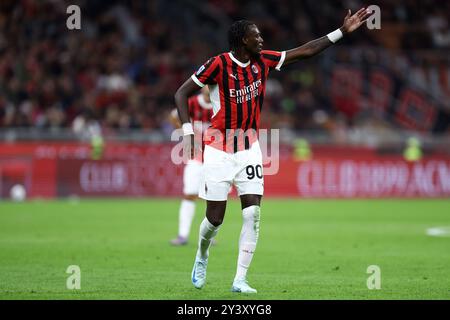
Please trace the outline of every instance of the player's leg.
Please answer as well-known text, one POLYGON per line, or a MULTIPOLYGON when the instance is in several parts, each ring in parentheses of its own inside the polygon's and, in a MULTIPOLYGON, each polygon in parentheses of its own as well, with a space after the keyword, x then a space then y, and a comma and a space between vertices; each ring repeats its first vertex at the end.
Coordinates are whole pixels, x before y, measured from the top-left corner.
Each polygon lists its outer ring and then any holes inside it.
POLYGON ((183 189, 184 197, 180 205, 179 214, 178 237, 170 241, 172 245, 183 245, 187 244, 193 219, 194 218, 196 205, 195 201, 198 196, 198 192, 200 184, 200 179, 202 172, 202 166, 201 162, 195 160, 191 160, 185 166, 183 174, 183 189))
POLYGON ((210 147, 205 147, 203 174, 203 179, 200 189, 199 196, 207 201, 206 215, 200 226, 198 248, 196 253, 196 257, 192 273, 192 282, 196 288, 202 288, 206 281, 206 271, 209 255, 209 249, 212 242, 219 230, 224 218, 226 207, 226 202, 231 185, 231 179, 230 172, 232 172, 233 163, 224 159, 224 155, 222 151, 217 150, 210 147))
POLYGON ((205 285, 206 279, 206 272, 209 255, 209 249, 214 238, 217 234, 224 218, 226 207, 226 201, 207 201, 206 215, 200 226, 198 247, 192 274, 192 282, 196 288, 200 289, 205 285))
POLYGON ((221 225, 223 221, 226 209, 226 201, 207 201, 206 215, 202 222, 200 226, 199 240, 199 244, 196 256, 198 260, 199 259, 203 260, 207 260, 209 255, 209 248, 221 225))
POLYGON ((239 250, 236 273, 232 287, 232 292, 253 293, 258 292, 247 284, 247 272, 250 266, 257 244, 259 236, 260 210, 261 200, 263 193, 262 155, 260 154, 259 145, 256 145, 254 150, 248 150, 249 154, 249 160, 235 179, 235 183, 241 202, 243 222, 239 242, 239 250))
POLYGON ((260 211, 260 204, 262 196, 254 194, 240 195, 241 200, 242 214, 243 222, 239 242, 239 250, 236 274, 233 282, 232 291, 236 292, 251 293, 256 293, 256 289, 250 287, 247 282, 247 272, 250 266, 256 248, 259 235, 260 211))

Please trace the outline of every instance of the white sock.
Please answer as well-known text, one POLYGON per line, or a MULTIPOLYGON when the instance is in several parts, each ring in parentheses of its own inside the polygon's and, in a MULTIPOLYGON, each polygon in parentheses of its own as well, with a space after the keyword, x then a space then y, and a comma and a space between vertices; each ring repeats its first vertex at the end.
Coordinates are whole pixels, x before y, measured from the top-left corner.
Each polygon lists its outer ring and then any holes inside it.
POLYGON ((216 235, 220 227, 220 225, 216 227, 210 223, 206 217, 205 217, 200 226, 199 238, 199 242, 198 246, 197 255, 196 254, 197 259, 205 260, 208 259, 209 253, 209 248, 212 240, 216 235))
POLYGON ((189 235, 192 222, 195 212, 195 205, 196 207, 195 201, 183 199, 180 206, 179 213, 179 230, 178 235, 187 239, 189 235))
POLYGON ((239 251, 235 281, 241 279, 245 279, 247 274, 248 269, 252 260, 253 256, 256 246, 259 234, 260 210, 259 206, 254 205, 243 209, 243 223, 240 236, 239 245, 239 251))

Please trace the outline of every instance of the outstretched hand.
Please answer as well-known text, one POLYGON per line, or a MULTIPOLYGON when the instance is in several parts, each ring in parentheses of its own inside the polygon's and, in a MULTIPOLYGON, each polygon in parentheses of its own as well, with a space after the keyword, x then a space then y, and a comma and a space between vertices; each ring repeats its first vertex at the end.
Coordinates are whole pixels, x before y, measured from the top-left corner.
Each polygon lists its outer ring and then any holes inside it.
POLYGON ((347 14, 345 18, 344 17, 344 22, 341 28, 341 30, 344 34, 352 32, 358 28, 364 23, 368 20, 367 19, 371 14, 371 12, 364 8, 363 8, 358 11, 355 14, 351 15, 351 10, 349 9, 347 14))

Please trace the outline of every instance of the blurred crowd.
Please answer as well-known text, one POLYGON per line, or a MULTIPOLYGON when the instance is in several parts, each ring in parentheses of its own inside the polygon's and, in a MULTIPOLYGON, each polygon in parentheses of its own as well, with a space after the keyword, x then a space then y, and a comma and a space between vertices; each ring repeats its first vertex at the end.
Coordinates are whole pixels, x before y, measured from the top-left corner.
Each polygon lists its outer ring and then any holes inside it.
MULTIPOLYGON (((100 127, 103 132, 125 132, 131 129, 168 132, 173 128, 166 117, 174 107, 173 95, 178 87, 209 57, 228 49, 226 35, 227 28, 235 20, 244 18, 254 20, 262 31, 266 48, 279 50, 291 48, 326 34, 342 24, 347 8, 356 10, 365 5, 362 1, 355 0, 323 2, 314 0, 224 1, 220 0, 198 1, 131 0, 119 1, 1 0, 0 5, 0 127, 72 128, 79 133, 90 124, 100 127), (66 9, 72 3, 81 7, 81 30, 68 30, 66 26, 66 9)), ((407 74, 399 74, 395 81, 413 81, 415 86, 432 94, 439 102, 439 120, 444 131, 448 132, 450 85, 449 51, 450 47, 450 1, 410 0, 399 3, 383 0, 376 3, 381 7, 382 27, 380 32, 363 28, 344 41, 344 48, 384 48, 396 54, 408 68, 418 67, 421 71, 411 77, 407 74), (437 71, 428 75, 428 69, 437 71)), ((357 118, 341 111, 326 85, 330 55, 338 61, 352 62, 359 57, 341 57, 339 52, 330 51, 305 63, 287 67, 289 72, 274 73, 268 85, 262 126, 285 127, 295 130, 337 130, 358 124, 357 118)), ((387 121, 381 114, 379 121, 382 126, 395 128, 396 123, 387 121)), ((391 62, 389 72, 395 72, 398 65, 391 62)))

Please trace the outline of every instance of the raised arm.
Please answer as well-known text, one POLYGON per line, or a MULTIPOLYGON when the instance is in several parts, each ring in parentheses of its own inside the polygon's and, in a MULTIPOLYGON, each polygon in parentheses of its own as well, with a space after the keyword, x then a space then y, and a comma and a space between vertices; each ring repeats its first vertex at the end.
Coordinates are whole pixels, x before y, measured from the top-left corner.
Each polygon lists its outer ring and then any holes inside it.
POLYGON ((341 27, 335 31, 330 33, 327 35, 317 39, 311 41, 299 47, 286 51, 286 57, 283 65, 285 65, 304 59, 311 57, 321 52, 333 44, 345 35, 352 32, 360 27, 366 20, 371 13, 364 8, 362 8, 357 12, 353 15, 351 15, 351 10, 348 10, 348 12, 341 27))

